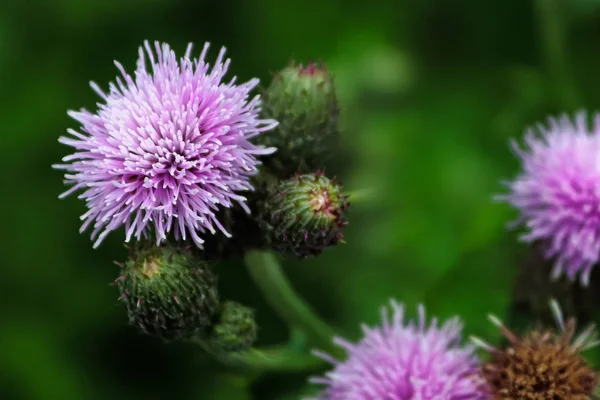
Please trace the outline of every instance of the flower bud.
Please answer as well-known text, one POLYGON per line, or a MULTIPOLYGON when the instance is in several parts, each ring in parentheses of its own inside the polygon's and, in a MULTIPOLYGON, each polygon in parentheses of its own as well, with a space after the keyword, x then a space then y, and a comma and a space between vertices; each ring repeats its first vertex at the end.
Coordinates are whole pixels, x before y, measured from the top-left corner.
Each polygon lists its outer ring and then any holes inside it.
POLYGON ((343 241, 342 228, 347 225, 344 215, 349 207, 348 196, 342 195, 341 186, 336 182, 325 177, 321 171, 314 174, 299 175, 281 182, 269 195, 263 207, 259 220, 261 227, 266 235, 270 246, 285 256, 291 256, 299 259, 320 254, 326 248, 343 241))
POLYGON ((206 264, 195 258, 187 251, 176 247, 139 245, 133 252, 132 257, 122 267, 121 275, 115 281, 121 293, 121 299, 126 306, 130 323, 139 327, 142 332, 167 340, 183 339, 189 337, 197 330, 209 326, 218 305, 218 294, 216 284, 216 277, 206 264))
POLYGON ((207 340, 210 346, 221 351, 230 352, 236 352, 244 350, 252 346, 257 337, 257 325, 254 316, 254 311, 246 306, 230 301, 226 301, 221 307, 217 322, 213 325, 208 335, 207 340))
POLYGON ((264 117, 279 121, 278 127, 261 135, 258 139, 264 145, 278 148, 277 153, 265 160, 265 164, 281 178, 289 176, 293 173, 299 171, 304 173, 322 167, 337 139, 338 133, 338 118, 339 110, 332 78, 324 66, 309 63, 307 67, 290 65, 274 76, 272 83, 263 94, 263 105, 264 117))

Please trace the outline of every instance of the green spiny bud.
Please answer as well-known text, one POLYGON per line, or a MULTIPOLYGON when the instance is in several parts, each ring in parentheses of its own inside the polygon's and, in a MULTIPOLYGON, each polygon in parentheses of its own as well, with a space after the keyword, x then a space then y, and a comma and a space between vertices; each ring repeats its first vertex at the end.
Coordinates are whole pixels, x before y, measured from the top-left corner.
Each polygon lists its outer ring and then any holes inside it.
POLYGON ((224 352, 235 352, 244 350, 252 346, 257 337, 257 325, 254 316, 254 311, 246 306, 230 301, 226 301, 221 307, 218 317, 218 321, 213 325, 207 338, 208 344, 212 347, 224 352))
POLYGON ((274 76, 273 81, 263 94, 263 108, 265 118, 272 118, 280 122, 278 127, 259 136, 262 145, 277 148, 277 153, 265 160, 266 165, 281 178, 286 177, 297 171, 305 173, 321 167, 334 146, 338 135, 338 120, 339 110, 332 78, 323 65, 322 67, 310 62, 307 67, 292 64, 274 76))
POLYGON ((169 246, 160 246, 138 245, 131 257, 122 267, 121 274, 115 281, 121 293, 121 299, 126 306, 130 322, 139 327, 142 332, 168 340, 184 339, 192 335, 198 329, 204 328, 210 325, 218 304, 218 294, 216 284, 216 277, 206 264, 194 257, 186 250, 169 246))
POLYGON ((298 175, 282 182, 269 194, 259 217, 261 227, 266 234, 269 244, 283 255, 298 258, 303 258, 320 254, 326 248, 343 241, 343 235, 340 229, 347 225, 344 215, 349 207, 348 196, 341 194, 341 185, 334 180, 327 179, 321 171, 314 174, 298 175))

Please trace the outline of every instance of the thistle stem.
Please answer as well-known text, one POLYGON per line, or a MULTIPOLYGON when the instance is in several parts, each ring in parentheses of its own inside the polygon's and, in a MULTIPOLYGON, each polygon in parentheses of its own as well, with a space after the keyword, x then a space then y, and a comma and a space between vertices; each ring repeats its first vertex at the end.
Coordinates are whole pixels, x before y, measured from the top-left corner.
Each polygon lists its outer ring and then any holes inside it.
POLYGON ((245 262, 248 270, 255 283, 262 292, 267 302, 290 327, 299 329, 305 332, 306 336, 310 342, 321 350, 327 351, 334 356, 341 356, 340 350, 334 346, 332 341, 334 334, 333 329, 323 322, 297 294, 291 286, 282 271, 276 256, 271 251, 251 250, 245 254, 245 262))
POLYGON ((254 348, 236 353, 228 353, 216 351, 209 346, 200 338, 193 338, 192 342, 199 345, 203 348, 217 360, 223 364, 234 368, 238 368, 260 373, 273 371, 276 372, 299 372, 321 368, 325 364, 322 360, 310 354, 305 353, 301 353, 288 346, 281 345, 264 348, 254 348))
POLYGON ((555 90, 555 96, 560 106, 565 107, 572 110, 582 105, 581 99, 576 87, 567 57, 566 50, 567 43, 565 26, 563 18, 564 14, 561 9, 561 4, 560 0, 535 0, 535 3, 543 49, 547 72, 555 90))

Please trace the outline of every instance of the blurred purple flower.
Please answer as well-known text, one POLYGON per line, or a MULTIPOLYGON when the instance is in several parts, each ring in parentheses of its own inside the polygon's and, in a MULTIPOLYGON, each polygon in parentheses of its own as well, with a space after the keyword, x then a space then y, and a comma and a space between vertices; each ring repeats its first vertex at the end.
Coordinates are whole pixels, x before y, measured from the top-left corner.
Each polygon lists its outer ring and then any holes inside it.
POLYGON ((318 400, 466 400, 487 398, 485 388, 479 374, 479 363, 471 346, 460 346, 462 325, 457 317, 449 320, 438 328, 436 317, 426 326, 425 308, 421 305, 418 309, 419 315, 418 321, 404 322, 404 306, 392 301, 393 316, 390 321, 387 307, 382 308, 382 326, 374 328, 363 326, 364 338, 356 345, 336 337, 335 343, 347 350, 348 356, 347 361, 339 361, 326 354, 316 352, 318 356, 334 365, 334 369, 320 378, 312 378, 312 382, 324 384, 326 387, 318 400))
POLYGON ((230 62, 224 59, 225 48, 221 49, 213 68, 204 61, 209 45, 205 44, 199 59, 190 59, 192 45, 188 46, 184 57, 179 60, 167 44, 155 43, 156 57, 146 41, 140 49, 135 78, 128 75, 120 63, 114 62, 123 76, 109 85, 109 94, 104 93, 94 82, 90 86, 104 99, 95 115, 83 109, 79 112, 70 111, 69 115, 82 124, 82 133, 69 129, 70 137, 61 137, 59 141, 74 148, 77 152, 62 159, 65 163, 53 167, 66 170, 66 183, 74 185, 62 197, 81 189, 83 193, 79 197, 86 200, 89 210, 80 218, 84 221, 81 232, 94 222, 93 238, 97 247, 109 232, 125 225, 126 239, 146 237, 152 227, 158 243, 163 241, 172 230, 176 239, 186 239, 187 234, 200 247, 203 242, 198 232, 219 230, 228 235, 214 214, 221 207, 230 207, 236 202, 249 212, 239 191, 252 190, 248 177, 257 172, 257 155, 271 154, 274 150, 254 146, 249 139, 276 126, 276 121, 259 119, 260 104, 259 95, 249 100, 249 93, 259 83, 257 78, 236 86, 234 78, 227 83, 222 81, 230 62), (146 55, 152 69, 146 70, 146 55))
POLYGON ((520 216, 514 225, 525 224, 528 232, 520 237, 526 242, 541 241, 545 246, 547 259, 553 258, 555 262, 552 274, 555 279, 564 273, 573 281, 579 273, 581 281, 584 285, 588 284, 593 266, 600 260, 600 116, 597 116, 594 128, 590 133, 585 113, 578 113, 574 123, 566 116, 548 119, 548 127, 538 124, 535 129, 528 129, 525 138, 525 148, 521 148, 514 140, 511 145, 523 164, 523 171, 512 181, 506 183, 511 193, 496 196, 519 210, 520 216))

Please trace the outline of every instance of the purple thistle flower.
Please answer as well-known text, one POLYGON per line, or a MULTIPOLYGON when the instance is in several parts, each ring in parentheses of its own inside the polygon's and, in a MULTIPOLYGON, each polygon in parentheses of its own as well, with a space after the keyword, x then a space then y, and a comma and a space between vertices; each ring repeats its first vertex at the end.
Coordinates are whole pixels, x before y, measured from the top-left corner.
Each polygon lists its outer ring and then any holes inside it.
POLYGON ((237 202, 248 212, 244 197, 236 192, 253 190, 248 178, 257 172, 257 155, 269 154, 276 150, 254 146, 249 139, 276 126, 276 121, 259 119, 260 104, 259 95, 249 100, 249 93, 259 83, 257 78, 236 86, 234 78, 227 83, 222 81, 230 62, 224 59, 225 48, 221 50, 212 69, 205 59, 209 44, 205 44, 199 59, 190 59, 192 44, 188 45, 185 55, 179 61, 168 45, 155 43, 156 57, 147 41, 140 49, 135 78, 128 75, 120 63, 114 61, 122 76, 108 86, 110 90, 107 95, 93 81, 90 86, 104 99, 95 115, 83 109, 79 112, 70 111, 69 115, 82 124, 82 133, 69 129, 70 137, 61 137, 59 141, 74 148, 76 153, 62 158, 65 163, 53 167, 67 171, 65 183, 73 185, 61 198, 81 189, 83 193, 79 197, 86 200, 88 211, 80 218, 84 221, 81 232, 94 222, 92 237, 96 248, 108 233, 124 225, 126 229, 126 239, 147 237, 152 227, 158 243, 165 239, 172 230, 176 239, 186 239, 187 235, 200 247, 203 242, 198 232, 219 230, 229 236, 214 214, 221 207, 230 207, 237 202), (146 56, 152 69, 146 69, 146 56))
POLYGON ((392 301, 393 317, 389 320, 387 307, 382 308, 382 326, 374 328, 363 326, 364 338, 356 345, 339 338, 334 341, 348 352, 347 361, 339 361, 326 354, 316 352, 315 354, 334 365, 334 369, 321 378, 312 378, 312 382, 323 384, 327 386, 318 400, 466 400, 487 398, 484 384, 479 375, 479 363, 474 353, 474 347, 461 345, 461 336, 462 324, 456 316, 439 327, 435 317, 427 327, 424 307, 420 304, 418 321, 404 322, 404 306, 392 301))
POLYGON ((558 118, 548 118, 548 127, 538 124, 535 129, 529 129, 525 136, 525 148, 521 148, 514 140, 512 144, 514 151, 523 163, 523 171, 513 181, 505 183, 511 192, 496 197, 508 203, 519 210, 520 216, 514 224, 524 224, 528 231, 520 238, 527 242, 541 241, 545 247, 545 258, 555 260, 552 277, 557 278, 565 273, 572 282, 579 273, 583 285, 588 285, 592 268, 600 259, 600 116, 597 116, 593 132, 589 131, 585 113, 578 113, 574 123, 565 115, 558 118))

